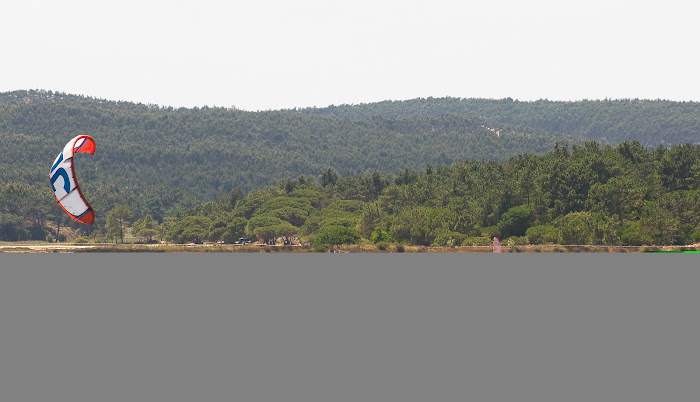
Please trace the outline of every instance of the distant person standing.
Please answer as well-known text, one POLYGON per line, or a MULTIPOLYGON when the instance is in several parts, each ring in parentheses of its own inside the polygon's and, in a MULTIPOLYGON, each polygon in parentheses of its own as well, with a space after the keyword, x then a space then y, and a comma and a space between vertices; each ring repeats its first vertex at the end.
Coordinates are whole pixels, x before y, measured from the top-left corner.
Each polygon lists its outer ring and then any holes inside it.
POLYGON ((499 240, 497 237, 494 237, 493 240, 493 253, 502 253, 501 248, 499 240))

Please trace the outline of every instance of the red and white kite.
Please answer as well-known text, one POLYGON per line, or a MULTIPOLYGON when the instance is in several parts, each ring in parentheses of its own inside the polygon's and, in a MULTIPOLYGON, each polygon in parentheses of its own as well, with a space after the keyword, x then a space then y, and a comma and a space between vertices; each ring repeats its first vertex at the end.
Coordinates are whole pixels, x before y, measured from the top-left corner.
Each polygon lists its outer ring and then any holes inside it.
POLYGON ((95 215, 93 210, 83 195, 78 184, 75 174, 73 157, 75 153, 87 153, 94 154, 96 147, 95 141, 89 135, 79 135, 68 142, 53 164, 50 171, 49 175, 52 187, 54 191, 57 202, 70 217, 79 222, 90 225, 94 222, 95 215))

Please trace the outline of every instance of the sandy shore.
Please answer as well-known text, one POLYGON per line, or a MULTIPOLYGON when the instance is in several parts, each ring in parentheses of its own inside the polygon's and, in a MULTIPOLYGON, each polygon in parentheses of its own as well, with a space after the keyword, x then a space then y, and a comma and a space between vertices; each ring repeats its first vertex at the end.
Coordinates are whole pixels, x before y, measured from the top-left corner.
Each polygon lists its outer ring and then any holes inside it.
POLYGON ((0 252, 70 252, 78 250, 95 248, 99 246, 93 245, 54 244, 46 245, 19 244, 17 245, 0 245, 0 252))

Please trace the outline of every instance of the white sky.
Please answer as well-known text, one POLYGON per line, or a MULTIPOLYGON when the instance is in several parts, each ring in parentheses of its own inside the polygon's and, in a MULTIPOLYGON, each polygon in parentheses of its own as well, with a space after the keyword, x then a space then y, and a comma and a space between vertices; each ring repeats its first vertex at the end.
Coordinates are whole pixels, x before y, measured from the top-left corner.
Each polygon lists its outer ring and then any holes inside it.
POLYGON ((700 101, 700 40, 698 19, 700 7, 687 0, 603 0, 571 1, 536 0, 422 1, 400 0, 248 0, 244 1, 202 0, 3 0, 0 6, 0 90, 44 89, 103 98, 172 106, 235 106, 246 111, 445 96, 466 97, 569 100, 613 98, 644 98, 700 101))

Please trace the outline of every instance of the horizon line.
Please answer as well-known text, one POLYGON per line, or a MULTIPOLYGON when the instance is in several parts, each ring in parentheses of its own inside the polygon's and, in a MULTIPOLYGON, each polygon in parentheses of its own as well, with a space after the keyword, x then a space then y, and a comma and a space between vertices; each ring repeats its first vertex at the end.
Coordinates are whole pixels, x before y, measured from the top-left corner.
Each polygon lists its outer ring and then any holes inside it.
POLYGON ((563 103, 606 102, 661 102, 684 103, 700 103, 698 100, 680 100, 661 98, 612 98, 608 97, 602 98, 591 98, 569 99, 568 100, 543 98, 535 99, 521 99, 510 97, 493 98, 481 97, 437 96, 421 96, 403 99, 388 99, 356 103, 329 104, 324 106, 298 106, 283 108, 258 109, 254 110, 241 108, 234 106, 201 105, 189 106, 177 106, 147 102, 119 99, 111 99, 85 94, 73 93, 47 89, 33 88, 35 89, 20 89, 1 91, 0 95, 5 95, 23 92, 27 94, 35 93, 67 96, 117 103, 126 103, 164 109, 185 109, 190 110, 208 108, 215 108, 248 112, 288 111, 302 109, 324 109, 332 107, 348 107, 363 106, 390 102, 397 103, 421 100, 442 99, 452 99, 462 101, 476 100, 481 101, 506 101, 516 103, 536 103, 540 102, 563 103))

